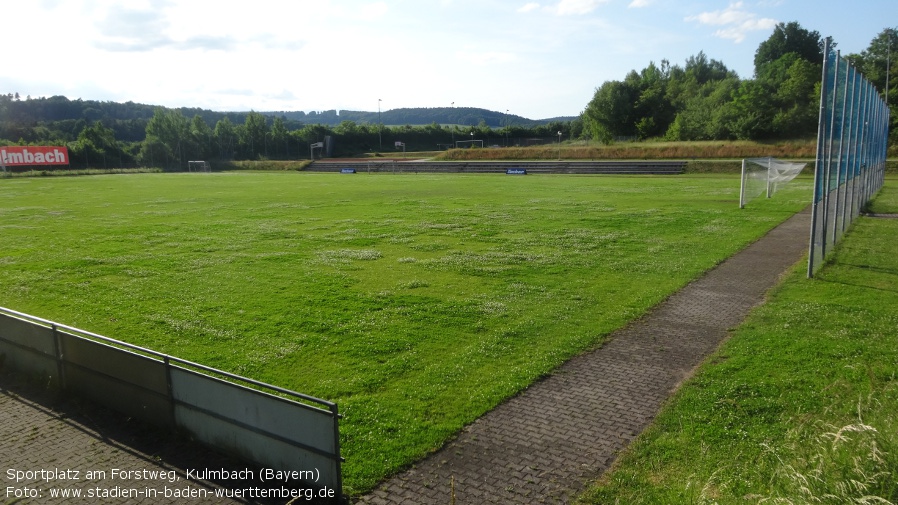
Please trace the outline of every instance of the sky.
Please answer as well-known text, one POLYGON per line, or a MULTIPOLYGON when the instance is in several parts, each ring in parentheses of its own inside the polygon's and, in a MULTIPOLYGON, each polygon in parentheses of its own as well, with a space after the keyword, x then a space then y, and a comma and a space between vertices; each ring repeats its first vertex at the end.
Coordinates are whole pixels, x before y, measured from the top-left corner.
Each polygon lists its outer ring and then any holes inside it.
POLYGON ((678 66, 701 51, 746 78, 752 78, 754 54, 759 44, 770 37, 777 23, 797 21, 804 29, 832 37, 844 55, 867 50, 871 40, 886 28, 898 26, 898 4, 893 0, 820 1, 814 0, 257 0, 236 3, 219 0, 0 0, 0 41, 5 57, 0 69, 0 92, 35 97, 62 95, 72 99, 143 103, 171 107, 197 107, 219 111, 307 111, 340 110, 373 111, 412 107, 478 107, 534 119, 579 115, 604 81, 623 80, 627 73, 664 60, 678 66))

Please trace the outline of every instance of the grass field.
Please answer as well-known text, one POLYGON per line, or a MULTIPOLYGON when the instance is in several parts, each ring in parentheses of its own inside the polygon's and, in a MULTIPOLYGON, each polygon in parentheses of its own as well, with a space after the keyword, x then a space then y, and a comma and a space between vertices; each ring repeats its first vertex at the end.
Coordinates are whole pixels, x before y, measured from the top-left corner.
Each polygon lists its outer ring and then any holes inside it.
MULTIPOLYGON (((898 504, 898 327, 898 258, 895 254, 898 220, 861 217, 842 241, 835 255, 814 279, 806 279, 806 263, 799 264, 765 305, 755 310, 748 320, 681 390, 657 418, 651 428, 638 438, 615 468, 579 500, 581 504, 762 503, 787 504, 826 503, 898 504)), ((869 209, 879 213, 898 213, 898 180, 891 179, 869 209)))
POLYGON ((389 175, 244 173, 158 174, 0 180, 0 305, 331 400, 340 405, 346 491, 357 494, 371 488, 377 481, 441 445, 447 437, 573 355, 599 344, 607 335, 808 204, 811 180, 798 179, 773 199, 738 209, 738 177, 715 175, 653 177, 389 175))

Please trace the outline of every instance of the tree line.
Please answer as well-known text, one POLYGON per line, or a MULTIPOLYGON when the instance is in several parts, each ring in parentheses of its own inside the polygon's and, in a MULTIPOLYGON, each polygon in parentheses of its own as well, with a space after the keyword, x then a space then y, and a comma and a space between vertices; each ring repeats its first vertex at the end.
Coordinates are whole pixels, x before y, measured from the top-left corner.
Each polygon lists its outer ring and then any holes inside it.
POLYGON ((294 120, 304 123, 335 126, 345 121, 351 121, 360 124, 408 125, 451 124, 465 126, 476 126, 482 123, 497 129, 509 125, 532 127, 558 121, 572 121, 575 117, 560 117, 534 120, 513 114, 479 108, 450 106, 452 107, 420 108, 401 108, 378 112, 344 110, 310 111, 312 112, 295 111, 261 112, 266 115, 281 116, 288 120, 294 120))
MULTIPOLYGON (((359 117, 345 111, 335 117, 342 118, 337 124, 307 123, 287 117, 286 113, 218 113, 197 109, 174 109, 129 103, 71 101, 63 97, 31 99, 9 94, 0 96, 0 139, 25 145, 66 145, 73 166, 95 168, 141 166, 181 169, 191 160, 299 159, 311 157, 310 145, 326 141, 333 157, 364 152, 396 152, 398 141, 408 150, 436 150, 449 148, 458 140, 483 140, 485 145, 508 145, 556 139, 558 131, 563 131, 567 138, 577 138, 581 132, 579 118, 537 121, 504 117, 499 121, 494 113, 481 109, 457 108, 455 119, 480 122, 471 125, 430 123, 422 126, 389 126, 381 123, 352 121, 349 117, 359 117), (500 130, 497 122, 505 123, 500 130)), ((415 113, 410 108, 382 115, 384 120, 410 119, 415 113)), ((328 119, 328 113, 305 114, 306 119, 328 119)), ((434 118, 433 110, 425 109, 424 117, 434 118)))
MULTIPOLYGON (((195 108, 172 109, 141 104, 72 100, 59 96, 32 99, 11 93, 0 96, 0 142, 39 145, 68 145, 73 165, 91 167, 151 166, 176 169, 185 167, 188 160, 285 159, 308 158, 311 144, 326 142, 333 157, 364 152, 394 152, 398 141, 408 150, 446 149, 460 140, 482 140, 485 146, 521 145, 579 139, 613 142, 617 139, 714 140, 761 140, 809 137, 816 134, 823 42, 819 34, 793 22, 779 24, 755 52, 753 79, 743 79, 720 62, 700 52, 680 66, 665 60, 628 73, 623 80, 602 83, 579 117, 532 120, 513 115, 473 108, 396 109, 382 112, 329 111, 315 112, 216 112, 195 108)), ((892 45, 898 49, 898 33, 888 28, 875 37, 866 51, 846 56, 879 90, 896 87, 898 72, 888 62, 892 45)), ((890 106, 895 107, 896 93, 889 93, 890 106)))
MULTIPOLYGON (((817 133, 824 41, 818 32, 805 30, 796 22, 778 24, 770 37, 759 45, 754 58, 754 78, 742 79, 721 62, 707 57, 703 51, 687 59, 684 66, 672 65, 664 59, 659 66, 652 62, 639 72, 633 70, 621 81, 608 81, 598 88, 582 115, 587 135, 607 143, 621 137, 644 139, 659 138, 672 141, 709 140, 765 140, 810 137, 817 133)), ((890 47, 898 48, 898 33, 893 29, 886 29, 876 36, 864 52, 846 56, 861 73, 885 94, 887 83, 894 90, 898 73, 889 63, 890 47), (890 66, 891 79, 887 80, 886 71, 890 66)), ((889 105, 894 111, 898 98, 894 92, 888 94, 889 105)), ((891 119, 894 126, 898 119, 893 112, 891 119)))

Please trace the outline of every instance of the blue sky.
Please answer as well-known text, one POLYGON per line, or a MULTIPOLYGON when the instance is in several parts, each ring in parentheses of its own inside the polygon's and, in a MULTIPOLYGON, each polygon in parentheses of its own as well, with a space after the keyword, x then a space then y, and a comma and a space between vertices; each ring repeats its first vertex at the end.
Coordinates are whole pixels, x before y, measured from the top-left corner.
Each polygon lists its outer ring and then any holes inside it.
POLYGON ((0 44, 6 56, 0 70, 0 92, 32 97, 62 95, 75 99, 145 103, 175 107, 199 107, 222 111, 347 109, 371 111, 410 107, 479 107, 536 119, 580 114, 603 81, 623 79, 627 72, 666 59, 677 65, 701 51, 748 79, 752 76, 754 52, 770 36, 776 23, 796 21, 806 29, 833 37, 844 54, 862 52, 882 29, 898 25, 898 4, 893 0, 822 1, 818 0, 301 0, 259 0, 237 3, 201 0, 0 0, 3 16, 0 44))

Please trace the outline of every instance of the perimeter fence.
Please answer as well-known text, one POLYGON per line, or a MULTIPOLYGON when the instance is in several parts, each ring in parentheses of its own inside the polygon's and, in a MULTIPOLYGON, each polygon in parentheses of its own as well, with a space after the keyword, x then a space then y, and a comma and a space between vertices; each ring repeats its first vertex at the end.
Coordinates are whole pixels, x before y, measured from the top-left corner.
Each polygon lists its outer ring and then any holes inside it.
POLYGON ((146 422, 186 432, 198 442, 266 469, 289 472, 302 476, 295 484, 333 490, 338 501, 342 496, 342 477, 337 404, 163 354, 144 348, 19 312, 0 307, 0 364, 12 370, 40 377, 49 384, 146 422))
POLYGON ((833 48, 831 39, 827 38, 825 43, 816 162, 808 270, 807 277, 812 277, 823 264, 826 257, 867 203, 883 186, 888 141, 889 108, 875 87, 833 48))

